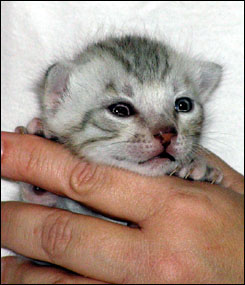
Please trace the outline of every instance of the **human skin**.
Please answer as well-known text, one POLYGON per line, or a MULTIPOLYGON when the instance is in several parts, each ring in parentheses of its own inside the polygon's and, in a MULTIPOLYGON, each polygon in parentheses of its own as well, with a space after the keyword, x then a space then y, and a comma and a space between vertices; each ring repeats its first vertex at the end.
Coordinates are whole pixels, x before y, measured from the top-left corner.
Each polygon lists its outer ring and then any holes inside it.
POLYGON ((85 162, 75 157, 61 145, 36 136, 2 133, 2 143, 3 149, 1 173, 3 177, 36 185, 51 192, 77 200, 110 216, 131 221, 139 226, 130 228, 95 218, 76 214, 62 210, 18 202, 3 202, 1 212, 1 245, 24 256, 49 262, 60 267, 39 266, 16 257, 6 257, 2 259, 3 267, 1 278, 2 283, 9 284, 82 284, 109 283, 126 284, 131 283, 146 284, 162 283, 173 284, 244 284, 244 177, 213 155, 206 156, 210 163, 219 167, 224 173, 223 185, 212 185, 208 183, 187 181, 176 177, 146 177, 124 170, 85 162))

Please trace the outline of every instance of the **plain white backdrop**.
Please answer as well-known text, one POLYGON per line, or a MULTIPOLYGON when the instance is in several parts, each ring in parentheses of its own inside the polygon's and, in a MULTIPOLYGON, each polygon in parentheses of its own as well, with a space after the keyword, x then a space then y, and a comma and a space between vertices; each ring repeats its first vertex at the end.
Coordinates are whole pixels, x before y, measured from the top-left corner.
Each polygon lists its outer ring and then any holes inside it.
MULTIPOLYGON (((17 125, 26 125, 28 121, 39 114, 39 108, 37 96, 32 89, 43 72, 51 64, 65 56, 70 57, 94 40, 101 39, 110 34, 117 35, 129 32, 150 35, 169 42, 176 48, 204 59, 212 60, 224 66, 224 75, 222 83, 212 99, 207 104, 207 122, 203 144, 218 155, 239 172, 244 173, 244 1, 238 1, 77 1, 2 1, 1 34, 2 43, 1 56, 2 78, 1 117, 1 129, 5 131, 13 131, 17 125)), ((2 180, 1 191, 2 200, 12 200, 16 198, 18 188, 17 184, 2 180)), ((6 250, 1 255, 8 254, 6 250)))

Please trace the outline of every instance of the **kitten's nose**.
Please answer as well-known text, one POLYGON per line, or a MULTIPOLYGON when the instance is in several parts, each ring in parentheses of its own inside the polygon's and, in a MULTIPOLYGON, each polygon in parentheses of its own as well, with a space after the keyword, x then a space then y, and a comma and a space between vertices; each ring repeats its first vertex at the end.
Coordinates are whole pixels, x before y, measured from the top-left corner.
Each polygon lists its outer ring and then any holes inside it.
POLYGON ((164 145, 169 145, 171 142, 172 137, 174 137, 178 134, 177 133, 176 129, 171 127, 166 127, 168 128, 164 128, 157 133, 159 134, 154 135, 155 138, 159 140, 160 140, 160 142, 164 145))
POLYGON ((163 140, 163 142, 170 142, 172 137, 176 135, 177 134, 171 133, 160 133, 161 136, 163 140))

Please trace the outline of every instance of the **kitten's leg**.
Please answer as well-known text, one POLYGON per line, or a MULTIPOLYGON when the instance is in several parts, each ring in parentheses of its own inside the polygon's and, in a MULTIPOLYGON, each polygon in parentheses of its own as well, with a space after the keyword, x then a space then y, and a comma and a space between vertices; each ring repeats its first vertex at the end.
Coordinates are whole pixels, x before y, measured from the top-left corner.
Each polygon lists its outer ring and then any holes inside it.
POLYGON ((51 134, 47 131, 45 129, 43 125, 43 123, 41 119, 39 118, 33 118, 27 125, 27 127, 20 126, 15 129, 16 134, 17 133, 24 134, 31 134, 43 137, 45 138, 50 139, 52 138, 51 134))
POLYGON ((39 204, 52 207, 55 207, 58 201, 58 197, 59 198, 57 195, 53 194, 33 185, 21 182, 20 185, 20 200, 26 202, 35 204, 39 204))
POLYGON ((223 178, 223 175, 220 169, 213 167, 208 165, 204 159, 197 159, 188 165, 181 168, 180 170, 176 171, 177 176, 186 179, 190 178, 194 180, 201 181, 205 181, 213 183, 220 184, 223 178))
MULTIPOLYGON (((20 183, 20 198, 22 201, 31 203, 44 205, 47 206, 55 207, 58 202, 59 197, 56 195, 46 191, 38 187, 25 183, 20 183)), ((16 133, 25 134, 32 134, 40 136, 45 137, 45 133, 41 119, 37 118, 35 118, 29 122, 26 128, 22 126, 17 127, 15 130, 16 133)))

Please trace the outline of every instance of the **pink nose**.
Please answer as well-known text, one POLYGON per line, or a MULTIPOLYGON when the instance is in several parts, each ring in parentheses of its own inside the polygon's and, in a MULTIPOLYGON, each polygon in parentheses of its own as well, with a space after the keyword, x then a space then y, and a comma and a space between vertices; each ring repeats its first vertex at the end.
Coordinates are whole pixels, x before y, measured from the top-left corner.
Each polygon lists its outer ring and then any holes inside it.
POLYGON ((163 143, 170 142, 172 138, 173 137, 177 135, 173 133, 160 133, 161 138, 162 136, 163 143))
POLYGON ((153 136, 157 139, 159 139, 162 144, 167 144, 165 143, 169 144, 171 141, 171 139, 177 135, 176 130, 172 128, 167 128, 160 131, 159 132, 159 133, 153 136))

